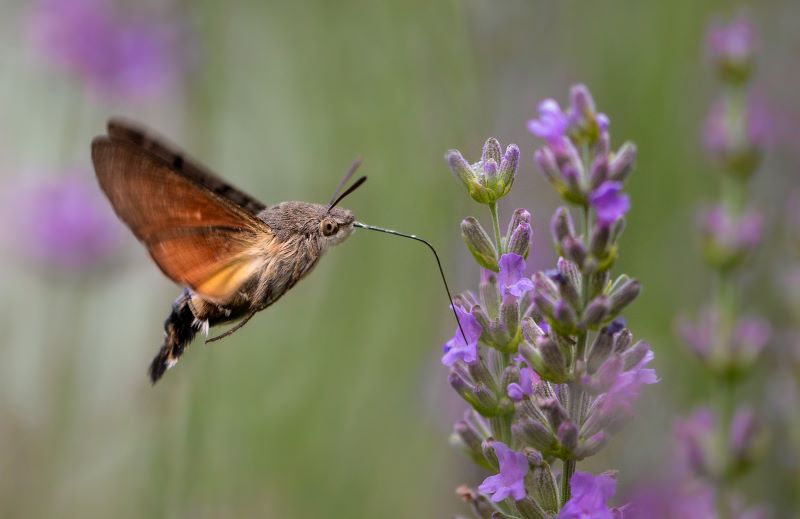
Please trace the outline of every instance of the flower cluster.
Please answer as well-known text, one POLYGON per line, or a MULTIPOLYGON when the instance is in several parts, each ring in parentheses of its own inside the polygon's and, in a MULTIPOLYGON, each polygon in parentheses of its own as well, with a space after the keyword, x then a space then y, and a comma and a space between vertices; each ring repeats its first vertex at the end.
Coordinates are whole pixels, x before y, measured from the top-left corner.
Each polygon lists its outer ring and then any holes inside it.
POLYGON ((185 43, 186 30, 183 26, 173 22, 134 19, 124 15, 122 11, 101 0, 39 0, 30 11, 28 32, 34 48, 55 65, 77 76, 90 91, 106 96, 119 96, 144 97, 158 94, 177 82, 188 67, 188 47, 185 43))
POLYGON ((573 87, 570 105, 564 112, 553 99, 542 102, 539 117, 528 124, 529 130, 547 142, 535 155, 536 161, 564 200, 575 206, 558 208, 551 221, 552 239, 560 257, 554 269, 528 275, 525 268, 531 240, 530 212, 520 208, 513 212, 505 233, 501 232, 497 203, 511 189, 518 165, 519 148, 510 144, 503 154, 496 138, 487 140, 480 162, 469 164, 458 151, 449 151, 446 157, 453 173, 462 181, 473 199, 490 207, 494 238, 472 216, 463 220, 461 228, 464 241, 481 269, 479 289, 456 296, 454 303, 460 325, 444 347, 442 362, 450 369, 449 384, 471 407, 454 426, 453 440, 477 464, 493 473, 476 488, 462 487, 457 491, 479 517, 564 518, 613 518, 623 512, 608 505, 616 486, 614 475, 575 472, 577 462, 598 452, 631 414, 642 387, 658 380, 650 364, 654 356, 647 342, 635 341, 621 314, 641 290, 639 282, 624 275, 612 278, 610 271, 618 255, 618 245, 631 200, 622 188, 635 163, 636 149, 630 142, 615 151, 610 150, 609 119, 597 111, 586 86, 573 87), (574 223, 573 210, 581 214, 580 228, 574 223))

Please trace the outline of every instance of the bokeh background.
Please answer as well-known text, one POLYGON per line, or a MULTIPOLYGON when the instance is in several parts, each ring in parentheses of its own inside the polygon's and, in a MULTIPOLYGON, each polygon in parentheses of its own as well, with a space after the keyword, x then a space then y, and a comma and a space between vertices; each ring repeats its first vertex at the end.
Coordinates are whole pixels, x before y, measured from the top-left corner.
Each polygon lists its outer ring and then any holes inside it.
MULTIPOLYGON (((113 213, 94 184, 88 145, 111 114, 132 117, 166 135, 235 184, 269 203, 285 200, 327 201, 345 168, 360 154, 369 182, 344 203, 364 222, 415 232, 437 244, 454 290, 476 287, 478 272, 460 238, 459 222, 466 215, 489 216, 465 194, 442 160, 446 149, 458 148, 475 161, 486 136, 520 144, 523 159, 514 192, 500 207, 506 219, 515 207, 528 207, 535 222, 531 269, 546 268, 554 262, 546 224, 558 200, 530 159, 538 143, 524 128, 543 97, 565 100, 569 84, 585 82, 612 123, 616 146, 628 138, 639 144, 638 167, 629 185, 633 202, 617 268, 642 280, 646 290, 626 315, 635 334, 652 342, 662 383, 646 389, 637 417, 587 469, 619 468, 622 488, 662 466, 669 456, 673 419, 712 391, 701 370, 674 336, 675 315, 695 308, 710 287, 693 234, 695 203, 714 197, 718 179, 701 146, 701 126, 716 87, 703 51, 703 34, 711 17, 746 11, 761 32, 757 87, 774 115, 775 139, 753 189, 767 211, 771 231, 749 279, 754 307, 778 310, 775 272, 786 259, 785 233, 780 230, 786 195, 797 185, 800 102, 797 97, 800 5, 790 0, 743 2, 679 0, 656 2, 353 0, 98 3, 85 0, 6 1, 0 9, 0 244, 0 517, 321 517, 368 518, 447 517, 464 510, 453 489, 481 478, 447 442, 452 420, 463 407, 447 386, 439 350, 454 328, 432 258, 418 244, 362 231, 328 254, 310 277, 230 339, 205 347, 199 340, 155 388, 144 373, 162 338, 161 324, 180 289, 164 278, 113 213), (71 61, 77 51, 91 54, 88 65, 71 61)), ((798 483, 757 472, 751 482, 764 501, 780 502, 776 488, 798 483)), ((754 396, 770 384, 768 364, 753 382, 754 396)))

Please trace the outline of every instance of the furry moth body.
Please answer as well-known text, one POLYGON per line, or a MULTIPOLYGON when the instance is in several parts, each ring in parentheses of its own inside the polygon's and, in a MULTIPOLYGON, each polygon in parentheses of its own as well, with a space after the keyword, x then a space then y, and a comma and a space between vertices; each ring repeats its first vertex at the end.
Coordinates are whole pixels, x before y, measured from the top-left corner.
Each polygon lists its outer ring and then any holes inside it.
POLYGON ((159 380, 166 370, 174 365, 198 332, 220 324, 240 321, 235 327, 218 338, 232 333, 257 312, 270 306, 312 270, 326 250, 350 237, 356 222, 351 211, 336 207, 336 203, 366 180, 363 176, 342 193, 338 194, 354 171, 356 164, 342 181, 330 205, 301 202, 283 202, 269 207, 227 183, 171 145, 126 121, 112 119, 108 124, 108 134, 92 140, 92 159, 99 184, 118 216, 146 248, 155 262, 165 275, 185 288, 174 304, 164 324, 164 343, 150 365, 149 374, 153 383, 159 380))

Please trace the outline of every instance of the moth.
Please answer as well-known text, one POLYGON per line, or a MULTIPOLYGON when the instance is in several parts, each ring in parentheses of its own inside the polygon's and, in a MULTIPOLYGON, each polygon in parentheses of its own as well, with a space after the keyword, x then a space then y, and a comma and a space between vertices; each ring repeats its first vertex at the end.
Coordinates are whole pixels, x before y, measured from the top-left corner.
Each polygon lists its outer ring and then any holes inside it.
POLYGON ((268 206, 228 183, 163 139, 130 122, 112 118, 107 124, 107 135, 96 137, 91 143, 91 154, 98 182, 117 215, 145 247, 156 264, 167 277, 184 288, 164 323, 164 342, 149 366, 149 377, 154 384, 175 364, 199 332, 208 336, 210 327, 235 322, 235 327, 209 341, 221 339, 241 328, 255 314, 273 304, 299 281, 310 273, 327 250, 347 239, 359 227, 409 238, 425 243, 434 253, 452 307, 452 299, 437 253, 430 243, 415 236, 357 222, 353 213, 336 205, 366 181, 365 175, 344 188, 359 166, 356 161, 341 181, 328 204, 291 201, 268 206))

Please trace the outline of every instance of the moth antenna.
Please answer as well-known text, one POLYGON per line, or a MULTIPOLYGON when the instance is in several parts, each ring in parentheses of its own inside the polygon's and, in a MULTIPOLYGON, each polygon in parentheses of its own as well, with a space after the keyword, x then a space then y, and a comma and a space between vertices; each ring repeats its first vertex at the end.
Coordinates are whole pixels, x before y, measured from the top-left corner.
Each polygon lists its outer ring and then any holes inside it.
POLYGON ((348 182, 362 163, 362 157, 357 157, 350 166, 345 174, 342 178, 334 191, 330 201, 328 211, 336 205, 336 201, 342 197, 339 197, 339 193, 347 182, 348 182))
POLYGON ((354 191, 359 187, 367 180, 367 176, 363 176, 358 179, 337 198, 330 205, 327 210, 328 212, 334 207, 343 199, 354 191))
POLYGON ((456 312, 454 303, 439 256, 433 245, 424 239, 412 234, 406 234, 393 230, 370 225, 359 222, 354 222, 353 226, 357 227, 380 232, 401 237, 408 238, 425 244, 432 252, 436 260, 439 271, 457 324, 465 343, 469 343, 467 337, 464 331, 457 313, 456 312))
POLYGON ((241 328, 254 316, 256 312, 254 311, 249 313, 240 321, 236 325, 230 329, 221 334, 214 337, 210 338, 205 341, 206 344, 220 340, 227 337, 231 335, 237 331, 241 328))

